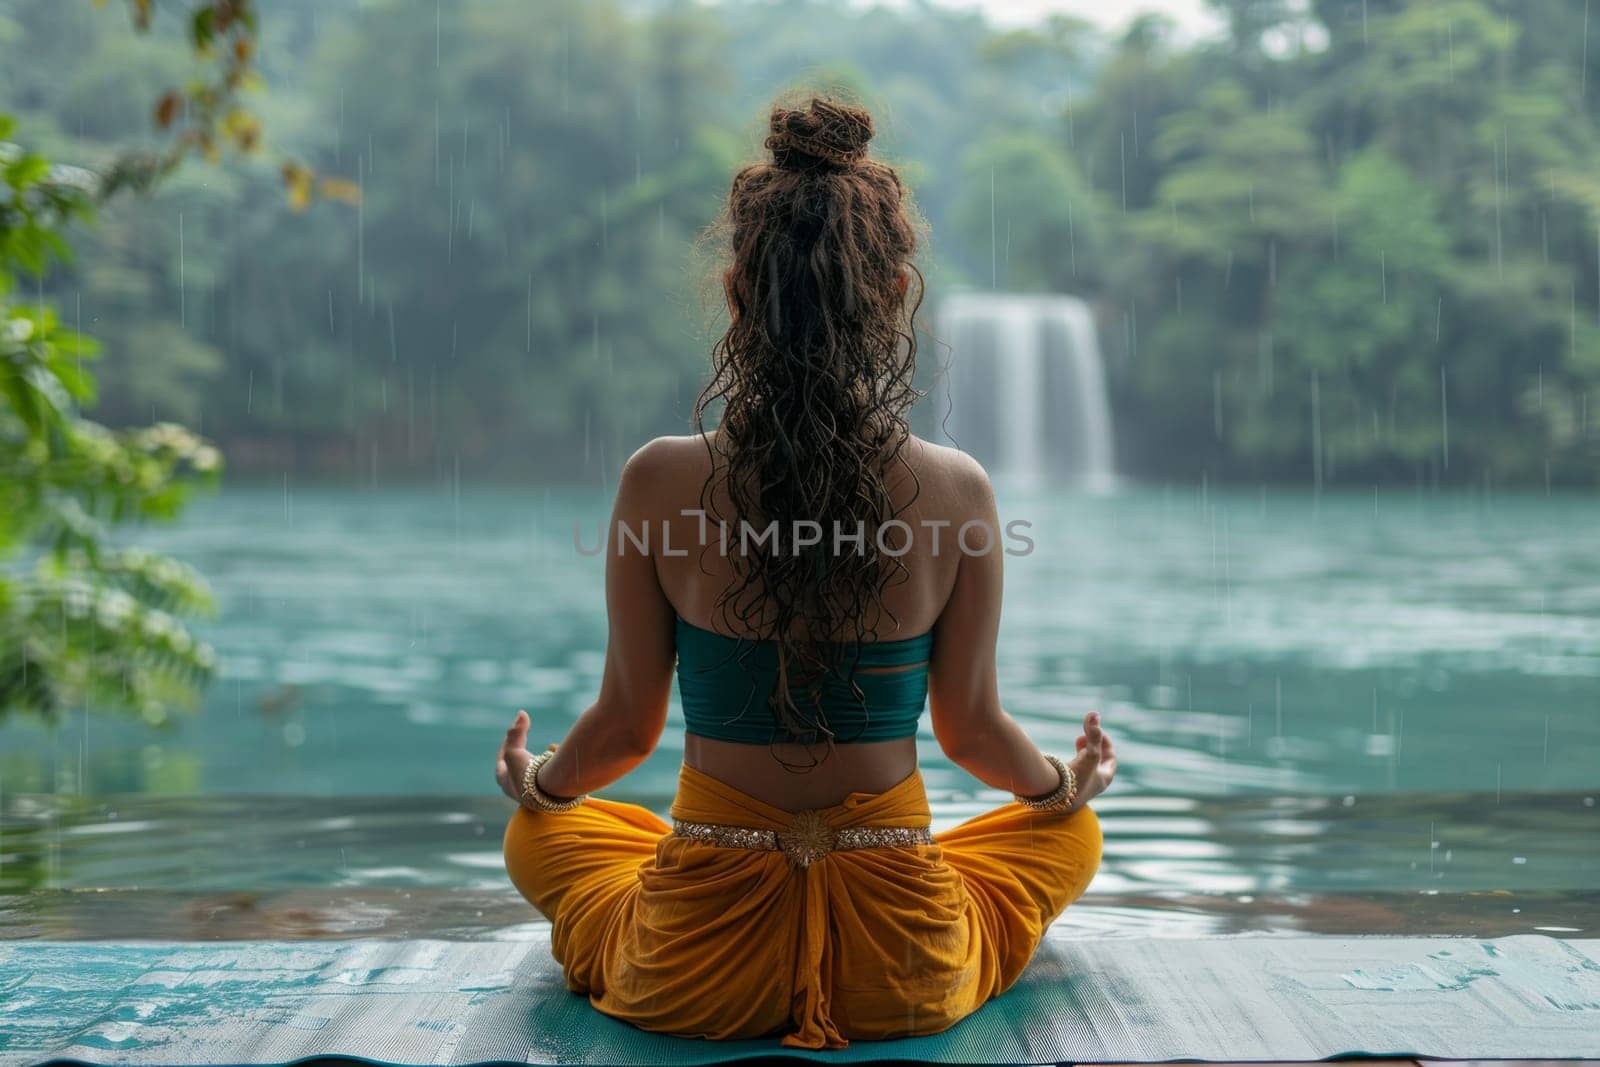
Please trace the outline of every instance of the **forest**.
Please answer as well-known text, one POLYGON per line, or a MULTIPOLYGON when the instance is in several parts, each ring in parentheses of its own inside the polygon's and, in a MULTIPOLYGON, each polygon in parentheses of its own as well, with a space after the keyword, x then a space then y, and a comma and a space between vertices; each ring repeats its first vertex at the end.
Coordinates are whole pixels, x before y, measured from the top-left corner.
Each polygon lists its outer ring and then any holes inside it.
MULTIPOLYGON (((1212 0, 1226 32, 1192 41, 1151 15, 1110 36, 1070 17, 1015 31, 927 2, 892 9, 835 2, 281 0, 262 8, 253 109, 274 145, 359 188, 359 198, 295 203, 270 158, 221 167, 194 159, 147 196, 109 202, 73 236, 78 254, 23 283, 67 325, 99 340, 97 419, 111 426, 182 423, 218 446, 234 480, 524 480, 609 485, 626 454, 653 434, 684 432, 715 327, 710 249, 696 246, 737 164, 757 152, 766 106, 785 88, 843 86, 876 111, 879 154, 901 166, 929 225, 920 381, 930 382, 942 357, 931 308, 953 287, 1062 291, 1093 301, 1106 354, 1121 475, 1138 480, 1343 485, 1595 486, 1600 445, 1591 402, 1600 403, 1600 65, 1580 0, 1212 0)), ((53 161, 94 169, 156 136, 151 112, 171 80, 197 63, 180 33, 130 33, 127 7, 74 0, 0 0, 0 111, 16 123, 6 138, 53 161)))

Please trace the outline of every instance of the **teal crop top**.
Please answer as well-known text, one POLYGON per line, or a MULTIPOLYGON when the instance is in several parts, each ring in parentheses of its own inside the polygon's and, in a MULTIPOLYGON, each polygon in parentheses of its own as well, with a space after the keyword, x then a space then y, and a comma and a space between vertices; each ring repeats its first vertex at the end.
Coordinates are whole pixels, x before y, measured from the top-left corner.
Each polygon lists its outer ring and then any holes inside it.
MULTIPOLYGON (((797 738, 781 731, 768 706, 776 681, 776 647, 771 641, 739 640, 692 625, 679 618, 676 624, 678 686, 688 733, 717 740, 765 745, 777 741, 822 741, 822 734, 797 738)), ((822 711, 836 743, 878 741, 914 736, 927 696, 927 665, 933 642, 932 632, 911 639, 862 643, 854 680, 864 699, 858 702, 845 679, 831 679, 822 687, 822 711)))

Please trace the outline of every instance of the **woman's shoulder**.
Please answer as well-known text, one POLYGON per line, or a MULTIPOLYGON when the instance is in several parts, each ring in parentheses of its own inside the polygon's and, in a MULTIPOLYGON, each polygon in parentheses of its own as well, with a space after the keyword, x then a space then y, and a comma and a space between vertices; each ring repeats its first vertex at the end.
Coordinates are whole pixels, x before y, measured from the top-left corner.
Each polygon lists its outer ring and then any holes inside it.
POLYGON ((711 462, 707 436, 699 434, 688 435, 656 437, 639 447, 624 464, 622 475, 623 480, 646 478, 669 478, 699 473, 703 478, 703 470, 711 462))
POLYGON ((949 504, 962 511, 982 510, 993 500, 993 490, 988 473, 979 461, 959 449, 934 443, 913 435, 909 437, 902 453, 906 466, 915 477, 920 497, 931 497, 949 504))
MULTIPOLYGON (((993 491, 989 476, 981 463, 963 451, 909 434, 899 453, 899 473, 888 474, 891 491, 908 505, 914 501, 918 510, 956 516, 980 515, 993 506, 993 491)), ((717 459, 711 436, 699 434, 656 437, 637 449, 624 464, 618 487, 619 496, 647 511, 676 511, 701 499, 701 493, 717 459)))
POLYGON ((711 456, 705 436, 695 435, 657 437, 638 448, 625 462, 619 476, 617 491, 619 507, 631 513, 674 513, 686 506, 684 502, 697 500, 711 468, 711 456))

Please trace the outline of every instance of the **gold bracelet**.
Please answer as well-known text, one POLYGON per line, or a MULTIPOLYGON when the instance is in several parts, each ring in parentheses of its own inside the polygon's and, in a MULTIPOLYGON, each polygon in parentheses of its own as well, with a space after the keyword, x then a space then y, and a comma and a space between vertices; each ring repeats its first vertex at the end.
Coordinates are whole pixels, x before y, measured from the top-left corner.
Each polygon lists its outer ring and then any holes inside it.
POLYGON ((536 779, 539 768, 555 754, 556 744, 551 744, 546 751, 531 758, 522 778, 522 798, 523 803, 537 810, 553 813, 561 813, 569 811, 576 807, 586 798, 586 794, 558 799, 544 792, 539 786, 536 779))
POLYGON ((1071 806, 1077 791, 1076 773, 1055 755, 1044 753, 1044 759, 1057 769, 1061 777, 1060 782, 1056 788, 1050 792, 1042 795, 1030 797, 1013 793, 1014 798, 1017 802, 1037 811, 1048 812, 1063 810, 1071 806))

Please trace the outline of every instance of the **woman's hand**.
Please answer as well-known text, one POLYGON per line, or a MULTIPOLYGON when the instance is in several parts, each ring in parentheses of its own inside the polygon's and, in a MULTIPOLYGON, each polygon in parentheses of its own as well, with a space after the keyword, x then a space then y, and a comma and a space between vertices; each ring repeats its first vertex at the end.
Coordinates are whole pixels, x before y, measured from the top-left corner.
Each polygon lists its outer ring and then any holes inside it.
POLYGON ((1091 711, 1084 719, 1084 732, 1076 740, 1076 755, 1069 765, 1076 776, 1077 791, 1069 811, 1075 811, 1106 790, 1115 776, 1117 763, 1111 739, 1101 728, 1099 711, 1091 711))
POLYGON ((522 786, 523 776, 532 757, 525 746, 531 719, 525 711, 519 709, 511 727, 507 731, 498 753, 495 768, 495 779, 504 793, 509 797, 520 804, 522 799, 522 786))

